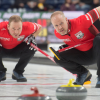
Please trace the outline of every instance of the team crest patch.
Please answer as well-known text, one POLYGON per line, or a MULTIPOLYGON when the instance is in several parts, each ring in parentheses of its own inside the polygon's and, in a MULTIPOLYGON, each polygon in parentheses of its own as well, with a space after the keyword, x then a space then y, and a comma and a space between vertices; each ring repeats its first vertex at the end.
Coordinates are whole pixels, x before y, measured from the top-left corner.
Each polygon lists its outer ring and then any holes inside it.
POLYGON ((21 35, 23 36, 19 36, 17 39, 17 41, 22 41, 24 39, 25 35, 21 35))
POLYGON ((80 30, 79 32, 74 35, 78 38, 76 39, 80 39, 83 38, 84 34, 84 32, 83 34, 80 30))

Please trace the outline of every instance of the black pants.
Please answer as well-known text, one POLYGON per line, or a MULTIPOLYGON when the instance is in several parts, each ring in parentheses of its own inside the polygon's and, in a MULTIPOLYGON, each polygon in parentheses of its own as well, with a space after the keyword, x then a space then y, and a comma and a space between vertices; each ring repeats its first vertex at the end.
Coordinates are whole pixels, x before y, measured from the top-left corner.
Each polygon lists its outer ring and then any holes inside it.
POLYGON ((97 75, 100 75, 100 35, 97 35, 94 39, 93 43, 93 47, 89 50, 84 52, 82 51, 80 51, 74 48, 60 53, 59 54, 61 58, 62 59, 58 60, 57 59, 55 56, 54 59, 56 63, 64 68, 74 74, 81 74, 87 71, 87 69, 82 65, 90 65, 96 63, 97 63, 98 70, 97 71, 97 75))
POLYGON ((32 50, 29 49, 29 45, 25 44, 27 43, 22 42, 22 43, 15 47, 16 48, 10 49, 6 49, 2 47, 0 47, 0 71, 6 71, 6 67, 5 69, 4 66, 2 62, 2 58, 19 58, 19 60, 17 64, 16 65, 14 70, 19 73, 23 73, 24 71, 24 69, 29 62, 32 57, 33 57, 35 52, 34 53, 34 49, 32 50))

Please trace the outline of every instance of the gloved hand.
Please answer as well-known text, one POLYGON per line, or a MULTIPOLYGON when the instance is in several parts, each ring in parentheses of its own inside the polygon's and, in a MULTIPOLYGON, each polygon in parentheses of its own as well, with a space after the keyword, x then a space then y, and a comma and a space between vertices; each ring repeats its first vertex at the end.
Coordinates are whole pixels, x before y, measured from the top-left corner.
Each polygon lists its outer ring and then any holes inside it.
POLYGON ((66 44, 64 44, 58 47, 60 48, 58 50, 62 49, 66 47, 68 47, 68 45, 66 44))
MULTIPOLYGON (((31 44, 32 42, 36 47, 37 45, 35 41, 35 38, 32 34, 27 37, 26 38, 24 41, 27 42, 27 45, 31 44)), ((33 50, 33 47, 30 46, 29 49, 32 50, 33 50)), ((37 51, 35 48, 34 51, 37 51)))
POLYGON ((2 44, 0 44, 0 47, 2 47, 2 44))
MULTIPOLYGON (((59 60, 63 60, 65 59, 61 57, 59 51, 55 51, 51 46, 50 49, 53 53, 54 55, 55 53, 55 57, 59 60)), ((58 50, 62 49, 66 47, 68 47, 68 45, 66 44, 62 44, 64 45, 59 46, 58 50)))

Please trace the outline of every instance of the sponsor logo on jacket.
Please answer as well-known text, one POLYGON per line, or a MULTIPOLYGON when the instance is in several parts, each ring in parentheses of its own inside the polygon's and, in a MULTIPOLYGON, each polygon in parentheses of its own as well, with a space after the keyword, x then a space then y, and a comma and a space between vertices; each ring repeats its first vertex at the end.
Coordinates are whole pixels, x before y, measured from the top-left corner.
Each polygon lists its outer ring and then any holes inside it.
POLYGON ((19 36, 17 39, 17 41, 22 41, 24 39, 25 35, 21 35, 23 36, 19 36))
POLYGON ((80 30, 79 32, 74 35, 78 38, 76 39, 80 39, 83 38, 84 34, 84 32, 83 34, 80 30))
POLYGON ((71 41, 68 37, 67 39, 62 39, 62 41, 66 42, 70 42, 71 41))
POLYGON ((0 37, 0 40, 6 41, 10 41, 10 38, 0 37))
POLYGON ((2 28, 1 31, 6 30, 5 28, 2 28))

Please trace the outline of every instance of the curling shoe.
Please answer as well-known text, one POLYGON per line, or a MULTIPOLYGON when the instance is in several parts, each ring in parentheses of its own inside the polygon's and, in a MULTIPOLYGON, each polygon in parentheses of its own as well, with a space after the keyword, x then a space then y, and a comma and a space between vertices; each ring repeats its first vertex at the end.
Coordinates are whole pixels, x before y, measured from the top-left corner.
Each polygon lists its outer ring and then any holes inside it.
POLYGON ((85 83, 83 82, 89 81, 90 81, 90 80, 92 76, 92 74, 87 70, 88 71, 82 74, 79 74, 77 75, 76 82, 75 82, 72 84, 79 85, 83 85, 85 83))
POLYGON ((0 71, 0 81, 2 81, 6 80, 6 72, 0 71))
POLYGON ((13 79, 18 81, 16 82, 27 82, 27 80, 23 75, 23 74, 18 73, 15 71, 13 71, 12 78, 13 79))
POLYGON ((95 88, 100 88, 100 76, 97 77, 97 82, 95 88))

